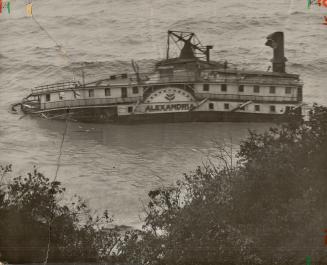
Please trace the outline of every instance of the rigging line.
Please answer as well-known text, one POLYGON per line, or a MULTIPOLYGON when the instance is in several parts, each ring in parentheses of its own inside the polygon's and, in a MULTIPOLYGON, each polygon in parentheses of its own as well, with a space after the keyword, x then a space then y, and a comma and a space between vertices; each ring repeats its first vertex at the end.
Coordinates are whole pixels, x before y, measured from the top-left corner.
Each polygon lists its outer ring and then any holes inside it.
POLYGON ((33 17, 32 15, 32 18, 35 22, 40 28, 40 29, 44 31, 51 40, 59 47, 61 46, 49 33, 37 20, 34 15, 33 17))
MULTIPOLYGON (((48 232, 48 238, 47 247, 45 261, 44 259, 43 265, 46 265, 48 261, 50 249, 51 239, 51 232, 52 228, 51 223, 49 223, 48 232)), ((49 221, 52 222, 52 221, 53 220, 49 221)))
MULTIPOLYGON (((66 117, 65 122, 65 127, 63 132, 61 141, 60 146, 59 153, 56 166, 57 164, 55 175, 53 181, 53 182, 56 181, 58 174, 60 166, 60 161, 61 159, 63 146, 65 138, 67 132, 68 124, 68 116, 69 110, 67 109, 66 117)), ((48 239, 46 253, 43 265, 47 265, 48 261, 51 244, 52 226, 52 224, 55 218, 53 211, 53 209, 51 209, 51 215, 48 228, 48 239)))
MULTIPOLYGON (((69 64, 71 64, 73 63, 71 59, 68 55, 66 51, 63 49, 62 45, 61 45, 57 42, 55 38, 53 38, 49 32, 43 27, 35 17, 33 14, 32 18, 34 22, 38 25, 41 30, 45 32, 49 39, 55 43, 56 45, 56 46, 63 57, 67 60, 69 64)), ((74 70, 71 70, 71 71, 73 74, 73 78, 75 81, 75 74, 74 70)))
POLYGON ((68 116, 67 118, 69 111, 67 108, 67 112, 65 120, 65 127, 63 132, 61 141, 59 150, 59 154, 57 159, 56 170, 54 178, 53 182, 54 181, 56 181, 58 174, 60 166, 61 159, 63 146, 65 140, 66 132, 67 134, 68 122, 68 116))

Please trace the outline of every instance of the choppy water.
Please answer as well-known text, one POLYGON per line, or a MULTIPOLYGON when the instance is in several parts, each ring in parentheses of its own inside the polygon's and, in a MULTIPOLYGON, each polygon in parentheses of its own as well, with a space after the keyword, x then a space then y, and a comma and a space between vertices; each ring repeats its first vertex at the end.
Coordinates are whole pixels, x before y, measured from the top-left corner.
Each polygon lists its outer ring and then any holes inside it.
MULTIPOLYGON (((72 69, 77 73, 84 67, 87 81, 114 73, 129 70, 132 57, 139 62, 141 69, 145 70, 154 62, 164 56, 166 31, 170 29, 195 31, 204 43, 215 45, 212 59, 225 60, 250 69, 267 69, 272 53, 271 49, 264 46, 265 36, 277 30, 284 30, 286 38, 286 55, 289 61, 287 67, 289 72, 300 73, 305 84, 304 91, 305 101, 327 104, 327 47, 327 26, 322 25, 323 15, 327 15, 327 8, 306 9, 306 0, 276 0, 272 1, 252 0, 245 1, 235 0, 161 0, 56 0, 33 0, 33 11, 37 20, 64 49, 68 55, 69 60, 59 52, 55 45, 31 18, 25 17, 24 0, 11 0, 12 12, 8 16, 4 10, 0 17, 0 163, 12 162, 18 172, 26 172, 35 164, 50 176, 54 174, 60 141, 65 126, 63 122, 24 118, 8 113, 9 104, 19 100, 29 92, 29 88, 46 83, 72 79, 72 69)), ((142 211, 142 201, 146 201, 146 194, 151 188, 171 184, 185 172, 192 170, 206 159, 206 155, 212 151, 212 140, 227 141, 232 137, 235 145, 246 135, 248 128, 259 129, 267 128, 268 124, 195 123, 177 124, 139 125, 130 126, 69 123, 63 150, 62 163, 58 177, 68 188, 71 193, 76 193, 88 199, 93 207, 100 209, 107 208, 114 214, 117 221, 129 225, 140 225, 139 216, 142 211)))

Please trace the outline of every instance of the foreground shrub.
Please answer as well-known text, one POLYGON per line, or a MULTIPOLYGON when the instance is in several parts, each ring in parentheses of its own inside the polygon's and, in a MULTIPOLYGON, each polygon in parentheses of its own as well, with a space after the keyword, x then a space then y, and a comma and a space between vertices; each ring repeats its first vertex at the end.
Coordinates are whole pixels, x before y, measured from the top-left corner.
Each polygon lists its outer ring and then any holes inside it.
MULTIPOLYGON (((119 232, 115 229, 105 229, 112 221, 107 212, 100 216, 94 216, 89 209, 84 201, 75 196, 72 202, 64 202, 63 197, 65 190, 58 181, 51 181, 36 170, 24 177, 20 176, 15 178, 6 185, 0 186, 0 252, 2 255, 2 259, 12 263, 21 263, 40 262, 47 261, 51 262, 70 261, 98 261, 111 255, 111 251, 117 243, 119 239, 119 232)), ((2 176, 10 171, 10 167, 2 168, 2 176)))

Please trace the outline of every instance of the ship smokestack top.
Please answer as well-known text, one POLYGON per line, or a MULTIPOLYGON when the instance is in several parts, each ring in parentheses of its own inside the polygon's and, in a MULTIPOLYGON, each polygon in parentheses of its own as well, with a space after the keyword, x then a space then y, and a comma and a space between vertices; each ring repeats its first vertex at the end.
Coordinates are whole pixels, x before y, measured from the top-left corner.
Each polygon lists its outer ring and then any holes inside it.
POLYGON ((271 60, 272 64, 273 72, 285 73, 285 63, 287 59, 284 55, 284 33, 282 32, 274 32, 268 36, 265 45, 273 48, 273 59, 271 60))

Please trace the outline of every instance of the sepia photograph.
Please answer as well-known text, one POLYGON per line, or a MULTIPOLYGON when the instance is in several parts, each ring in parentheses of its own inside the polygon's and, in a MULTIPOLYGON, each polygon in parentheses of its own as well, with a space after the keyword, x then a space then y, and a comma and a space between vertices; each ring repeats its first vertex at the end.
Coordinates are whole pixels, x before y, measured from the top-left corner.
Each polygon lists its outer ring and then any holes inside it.
POLYGON ((327 0, 227 0, 0 0, 0 265, 19 264, 70 265, 327 265, 327 0))

